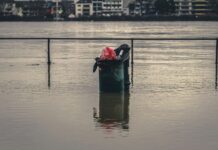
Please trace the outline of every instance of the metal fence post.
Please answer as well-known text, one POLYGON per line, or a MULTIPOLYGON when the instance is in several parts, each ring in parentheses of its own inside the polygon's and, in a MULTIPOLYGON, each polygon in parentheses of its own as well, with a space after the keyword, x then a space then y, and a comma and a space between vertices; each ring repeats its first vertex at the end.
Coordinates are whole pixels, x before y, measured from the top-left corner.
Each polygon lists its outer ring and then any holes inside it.
POLYGON ((215 56, 216 54, 215 59, 216 59, 215 62, 215 76, 216 80, 215 78, 216 82, 215 80, 216 89, 218 85, 217 80, 218 76, 217 78, 218 74, 218 65, 217 67, 218 63, 218 39, 216 39, 216 52, 215 56))
POLYGON ((50 53, 50 38, 47 39, 48 45, 47 44, 48 48, 47 55, 48 59, 47 63, 50 65, 51 64, 50 53))

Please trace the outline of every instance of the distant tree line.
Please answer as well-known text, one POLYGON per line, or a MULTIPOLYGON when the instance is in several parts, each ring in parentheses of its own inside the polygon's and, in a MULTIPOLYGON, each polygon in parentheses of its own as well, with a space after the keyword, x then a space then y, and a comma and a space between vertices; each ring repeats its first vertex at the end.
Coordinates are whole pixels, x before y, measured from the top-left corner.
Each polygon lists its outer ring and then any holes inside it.
POLYGON ((130 3, 129 6, 129 8, 130 12, 134 12, 136 10, 138 11, 139 9, 138 15, 147 15, 151 14, 166 15, 175 13, 175 9, 176 9, 174 0, 143 0, 135 0, 135 1, 130 3))
MULTIPOLYGON (((155 9, 158 14, 171 14, 175 13, 176 8, 175 5, 175 1, 173 0, 156 0, 155 3, 155 9)), ((208 3, 208 7, 212 9, 213 13, 218 14, 218 0, 209 0, 208 3)))
POLYGON ((156 0, 154 6, 155 4, 155 9, 157 14, 174 14, 175 12, 175 4, 174 0, 156 0))
POLYGON ((68 17, 72 12, 73 14, 74 9, 72 5, 72 1, 63 1, 59 3, 59 7, 57 11, 56 4, 56 3, 52 1, 38 0, 23 1, 5 0, 0 0, 0 16, 8 16, 13 15, 17 16, 16 13, 17 15, 16 11, 20 8, 20 9, 22 13, 22 17, 43 17, 52 18, 56 15, 56 11, 60 12, 60 17, 68 17), (12 9, 15 5, 15 9, 17 10, 12 9), (13 5, 14 3, 14 6, 12 6, 13 5))
MULTIPOLYGON (((135 0, 135 1, 130 3, 129 6, 129 8, 130 12, 134 12, 136 10, 140 10, 139 14, 142 15, 148 15, 154 13, 152 14, 162 15, 166 15, 175 14, 176 12, 176 8, 175 1, 173 0, 135 0), (147 3, 146 6, 143 6, 143 2, 147 3), (147 13, 142 13, 144 10, 145 8, 147 13), (153 7, 148 6, 150 5, 153 5, 153 7), (152 7, 152 11, 151 9, 152 7)), ((208 2, 208 6, 211 10, 212 8, 212 13, 218 14, 218 0, 209 0, 208 2)))
POLYGON ((209 0, 209 2, 210 6, 215 13, 218 14, 218 0, 209 0))

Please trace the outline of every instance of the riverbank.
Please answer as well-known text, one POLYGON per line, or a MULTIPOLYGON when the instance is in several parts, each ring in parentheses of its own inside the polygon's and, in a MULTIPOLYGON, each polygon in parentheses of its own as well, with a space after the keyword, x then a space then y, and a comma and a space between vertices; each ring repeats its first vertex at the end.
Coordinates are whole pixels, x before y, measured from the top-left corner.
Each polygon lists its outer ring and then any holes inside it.
MULTIPOLYGON (((71 18, 63 18, 59 20, 61 21, 218 21, 218 16, 114 16, 110 17, 94 16, 89 16, 89 17, 71 18)), ((9 16, 0 16, 0 21, 58 21, 52 18, 48 18, 39 16, 35 17, 27 17, 9 16)))

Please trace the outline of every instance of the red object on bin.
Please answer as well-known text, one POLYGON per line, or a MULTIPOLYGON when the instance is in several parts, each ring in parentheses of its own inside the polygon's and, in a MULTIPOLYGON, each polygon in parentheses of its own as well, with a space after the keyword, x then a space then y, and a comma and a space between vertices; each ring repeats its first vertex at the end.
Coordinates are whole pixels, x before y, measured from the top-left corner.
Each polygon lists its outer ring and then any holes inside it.
POLYGON ((109 47, 105 47, 102 51, 100 58, 100 60, 115 60, 116 58, 116 54, 113 48, 109 47))

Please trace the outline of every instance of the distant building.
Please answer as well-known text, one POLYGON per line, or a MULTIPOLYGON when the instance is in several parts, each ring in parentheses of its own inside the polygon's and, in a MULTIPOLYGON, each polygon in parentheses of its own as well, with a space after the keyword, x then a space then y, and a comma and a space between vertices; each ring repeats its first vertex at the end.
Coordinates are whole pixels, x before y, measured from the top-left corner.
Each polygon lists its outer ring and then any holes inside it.
POLYGON ((123 0, 102 0, 102 15, 105 16, 121 16, 123 13, 123 0))
POLYGON ((75 5, 75 13, 76 17, 87 16, 92 16, 93 14, 93 5, 91 0, 79 0, 75 5))
POLYGON ((193 0, 174 0, 175 2, 176 14, 179 15, 192 15, 193 14, 193 10, 192 3, 193 0))
POLYGON ((98 16, 119 16, 123 15, 123 0, 92 0, 93 6, 93 15, 98 16))
POLYGON ((153 14, 155 13, 154 5, 155 1, 153 0, 137 0, 129 4, 129 14, 133 16, 141 16, 153 14))
POLYGON ((209 0, 175 0, 176 8, 176 14, 179 15, 193 15, 197 16, 202 15, 207 15, 211 13, 212 13, 212 9, 210 5, 209 0))
POLYGON ((193 14, 197 16, 204 15, 206 15, 212 12, 212 10, 209 6, 209 1, 207 0, 193 0, 193 14))
POLYGON ((103 4, 103 0, 92 0, 93 6, 93 15, 96 16, 101 16, 102 14, 103 4))
POLYGON ((128 16, 129 16, 129 8, 123 8, 123 15, 128 16))

